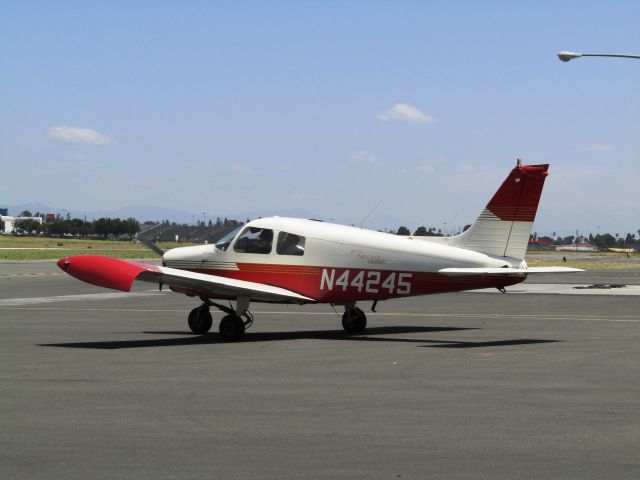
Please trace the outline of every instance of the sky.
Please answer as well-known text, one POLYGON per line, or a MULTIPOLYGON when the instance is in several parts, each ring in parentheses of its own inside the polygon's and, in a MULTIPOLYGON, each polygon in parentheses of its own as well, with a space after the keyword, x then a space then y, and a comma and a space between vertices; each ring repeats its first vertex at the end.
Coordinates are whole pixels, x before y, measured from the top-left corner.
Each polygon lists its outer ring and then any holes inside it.
POLYGON ((529 164, 550 163, 550 171, 534 228, 539 233, 636 232, 640 227, 640 60, 593 57, 561 63, 555 54, 561 50, 640 54, 640 1, 519 2, 377 1, 253 1, 235 2, 189 1, 38 2, 0 0, 0 206, 36 202, 70 210, 110 210, 128 205, 155 205, 216 216, 246 211, 303 209, 327 220, 374 227, 427 226, 450 229, 473 222, 519 157, 529 164))

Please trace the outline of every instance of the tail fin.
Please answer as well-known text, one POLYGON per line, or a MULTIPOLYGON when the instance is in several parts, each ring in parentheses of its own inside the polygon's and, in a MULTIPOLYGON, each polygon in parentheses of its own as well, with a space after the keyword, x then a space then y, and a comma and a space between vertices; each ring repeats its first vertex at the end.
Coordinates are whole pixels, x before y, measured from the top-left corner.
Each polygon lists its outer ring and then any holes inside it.
POLYGON ((454 246, 468 249, 494 256, 524 259, 525 254, 539 202, 545 179, 548 174, 548 165, 523 165, 519 159, 517 165, 511 172, 472 226, 460 235, 450 238, 448 243, 454 246))

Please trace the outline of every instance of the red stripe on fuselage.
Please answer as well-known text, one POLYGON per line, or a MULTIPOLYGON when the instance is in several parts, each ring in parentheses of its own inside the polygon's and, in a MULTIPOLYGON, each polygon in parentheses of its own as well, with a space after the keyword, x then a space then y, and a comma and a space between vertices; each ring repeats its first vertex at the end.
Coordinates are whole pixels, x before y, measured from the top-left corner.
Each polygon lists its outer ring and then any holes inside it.
POLYGON ((314 299, 320 303, 374 300, 382 300, 392 298, 495 287, 504 287, 522 282, 526 275, 481 276, 477 275, 455 276, 446 276, 433 272, 412 272, 392 270, 384 270, 334 267, 252 264, 239 264, 240 270, 196 269, 192 271, 280 287, 314 299))

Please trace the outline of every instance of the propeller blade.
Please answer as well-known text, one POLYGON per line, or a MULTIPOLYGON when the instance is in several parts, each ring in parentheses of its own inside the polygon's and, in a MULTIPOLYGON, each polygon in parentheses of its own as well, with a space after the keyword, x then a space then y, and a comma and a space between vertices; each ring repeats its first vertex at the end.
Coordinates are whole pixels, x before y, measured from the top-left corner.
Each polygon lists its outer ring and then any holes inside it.
POLYGON ((138 238, 139 241, 144 245, 155 253, 162 257, 163 256, 165 252, 154 243, 151 240, 147 239, 138 238))

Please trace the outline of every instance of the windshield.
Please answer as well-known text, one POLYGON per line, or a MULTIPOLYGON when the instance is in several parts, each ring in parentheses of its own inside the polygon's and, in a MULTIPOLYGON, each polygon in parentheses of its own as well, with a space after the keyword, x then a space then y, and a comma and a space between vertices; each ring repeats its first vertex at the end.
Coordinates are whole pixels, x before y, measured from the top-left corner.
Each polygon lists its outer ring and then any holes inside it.
POLYGON ((235 237, 242 226, 239 226, 230 232, 225 235, 215 243, 215 248, 222 251, 226 251, 228 248, 231 242, 235 237))

